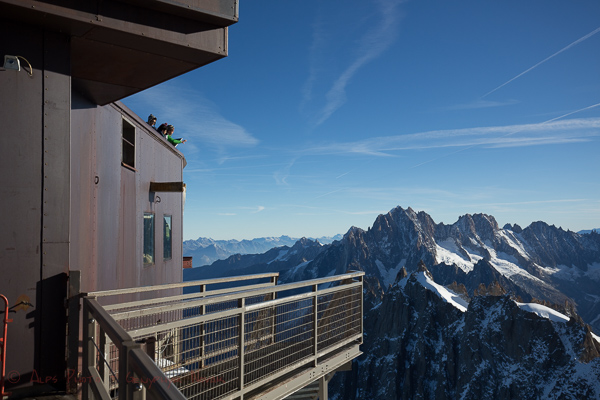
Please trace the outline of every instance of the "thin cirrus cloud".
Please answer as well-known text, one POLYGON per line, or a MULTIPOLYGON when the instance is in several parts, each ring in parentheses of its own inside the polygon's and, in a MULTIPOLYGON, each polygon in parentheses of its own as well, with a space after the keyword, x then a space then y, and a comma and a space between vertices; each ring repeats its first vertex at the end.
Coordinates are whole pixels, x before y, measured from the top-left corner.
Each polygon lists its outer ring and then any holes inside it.
POLYGON ((422 149, 447 148, 469 146, 480 146, 492 148, 529 146, 568 143, 591 141, 595 137, 600 136, 600 118, 587 118, 583 119, 573 119, 543 123, 486 127, 432 131, 402 135, 376 137, 354 142, 338 143, 331 143, 310 148, 304 151, 308 154, 322 155, 327 154, 358 154, 378 156, 393 156, 395 151, 422 149))
POLYGON ((243 210, 247 210, 251 213, 254 214, 259 213, 265 210, 266 209, 264 206, 260 206, 260 205, 258 206, 244 206, 238 207, 238 209, 243 210))
POLYGON ((216 105, 193 89, 180 87, 174 84, 167 83, 149 89, 130 98, 131 103, 150 110, 158 119, 158 124, 166 122, 175 126, 174 136, 189 139, 185 145, 188 152, 198 146, 210 146, 221 151, 231 147, 251 147, 257 145, 259 141, 244 128, 222 116, 216 105))
POLYGON ((505 101, 499 102, 501 101, 492 101, 480 99, 470 103, 458 104, 446 107, 444 108, 447 110, 467 110, 487 108, 495 107, 499 107, 517 104, 519 101, 513 99, 505 101))
MULTIPOLYGON (((364 36, 360 38, 355 57, 333 83, 325 97, 325 105, 317 114, 313 125, 318 126, 324 122, 346 102, 346 87, 354 76, 362 67, 382 54, 392 43, 396 36, 399 14, 397 10, 399 1, 377 1, 380 20, 372 25, 376 28, 368 30, 364 36)), ((313 43, 311 47, 310 75, 305 84, 303 102, 305 103, 312 98, 312 90, 315 83, 318 70, 314 59, 318 53, 318 49, 323 45, 325 33, 321 24, 315 24, 313 35, 313 43)))

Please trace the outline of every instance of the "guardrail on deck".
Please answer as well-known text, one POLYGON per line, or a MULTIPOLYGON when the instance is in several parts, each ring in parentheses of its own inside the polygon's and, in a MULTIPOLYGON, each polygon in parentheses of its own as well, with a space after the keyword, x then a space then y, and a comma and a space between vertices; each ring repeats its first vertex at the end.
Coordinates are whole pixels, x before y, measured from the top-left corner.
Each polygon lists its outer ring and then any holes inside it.
MULTIPOLYGON (((96 298, 111 295, 123 295, 125 291, 95 292, 84 298, 84 324, 83 399, 132 399, 146 397, 168 399, 223 399, 248 398, 261 393, 266 384, 276 385, 277 380, 289 379, 295 373, 319 366, 325 359, 339 353, 349 346, 356 346, 362 342, 362 271, 342 275, 276 286, 276 275, 261 275, 270 278, 270 282, 233 288, 206 290, 208 285, 253 279, 258 276, 249 276, 196 282, 203 292, 135 301, 102 307, 96 298)), ((180 285, 193 286, 188 281, 180 285)))

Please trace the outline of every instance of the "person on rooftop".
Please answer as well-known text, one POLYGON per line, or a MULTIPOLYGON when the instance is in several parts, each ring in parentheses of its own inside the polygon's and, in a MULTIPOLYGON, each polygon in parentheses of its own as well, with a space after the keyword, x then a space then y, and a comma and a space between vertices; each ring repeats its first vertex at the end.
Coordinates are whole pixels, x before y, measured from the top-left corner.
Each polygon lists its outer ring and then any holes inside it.
POLYGON ((156 129, 156 125, 157 119, 153 114, 150 114, 148 118, 148 119, 147 123, 152 127, 156 129))
POLYGON ((174 126, 172 125, 168 125, 167 128, 166 132, 167 136, 166 136, 168 141, 176 147, 177 145, 181 143, 184 143, 188 140, 184 140, 181 138, 176 139, 172 138, 172 135, 174 131, 174 126))
POLYGON ((167 129, 167 127, 170 125, 167 123, 162 123, 157 129, 158 132, 164 137, 166 137, 167 129))

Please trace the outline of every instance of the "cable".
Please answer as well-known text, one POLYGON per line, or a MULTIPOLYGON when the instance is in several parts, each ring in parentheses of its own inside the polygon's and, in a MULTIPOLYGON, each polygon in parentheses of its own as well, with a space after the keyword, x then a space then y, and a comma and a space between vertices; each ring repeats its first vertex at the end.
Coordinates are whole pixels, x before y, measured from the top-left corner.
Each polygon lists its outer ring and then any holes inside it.
POLYGON ((33 69, 31 65, 28 60, 25 57, 17 55, 15 57, 23 60, 27 63, 29 67, 29 71, 26 70, 31 78, 33 75, 33 69))

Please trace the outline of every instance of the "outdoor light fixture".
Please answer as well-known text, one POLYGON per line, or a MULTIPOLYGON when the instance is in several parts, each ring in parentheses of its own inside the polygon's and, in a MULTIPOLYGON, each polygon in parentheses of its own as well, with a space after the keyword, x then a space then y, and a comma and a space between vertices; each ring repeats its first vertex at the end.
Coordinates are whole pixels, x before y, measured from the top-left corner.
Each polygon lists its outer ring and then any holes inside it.
POLYGON ((20 59, 24 60, 27 64, 29 68, 29 71, 25 70, 28 72, 29 76, 33 76, 33 69, 31 65, 28 61, 28 60, 21 56, 5 55, 4 58, 4 63, 3 65, 4 69, 9 70, 9 69, 19 71, 21 70, 21 64, 19 59, 20 59))

